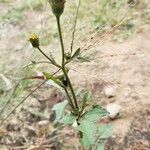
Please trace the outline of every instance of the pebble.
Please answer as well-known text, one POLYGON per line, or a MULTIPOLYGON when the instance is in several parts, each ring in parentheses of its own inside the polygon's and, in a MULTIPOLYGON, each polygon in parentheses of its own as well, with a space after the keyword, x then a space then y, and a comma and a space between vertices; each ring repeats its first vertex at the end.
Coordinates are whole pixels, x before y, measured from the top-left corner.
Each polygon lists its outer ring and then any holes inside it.
POLYGON ((110 98, 115 96, 116 95, 116 91, 114 87, 108 86, 104 88, 104 93, 106 97, 110 98))
POLYGON ((38 121, 38 125, 41 127, 44 127, 48 125, 49 123, 49 121, 48 120, 44 120, 39 122, 38 121))
POLYGON ((106 110, 110 113, 109 116, 110 119, 117 119, 120 115, 122 109, 121 105, 115 103, 111 103, 113 104, 110 104, 106 106, 106 110))

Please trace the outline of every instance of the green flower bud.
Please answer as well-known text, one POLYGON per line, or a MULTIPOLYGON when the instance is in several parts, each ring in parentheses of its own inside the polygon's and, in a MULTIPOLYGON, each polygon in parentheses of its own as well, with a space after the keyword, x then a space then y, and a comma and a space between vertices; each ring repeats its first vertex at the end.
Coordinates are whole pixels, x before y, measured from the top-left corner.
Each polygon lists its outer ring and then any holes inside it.
POLYGON ((28 41, 30 41, 30 42, 34 48, 38 48, 39 46, 39 37, 34 33, 32 33, 29 37, 28 41))
POLYGON ((67 52, 69 53, 65 53, 65 56, 66 60, 70 60, 71 58, 71 53, 67 52))
POLYGON ((68 82, 64 75, 60 75, 55 78, 59 79, 63 84, 63 85, 67 87, 68 86, 68 82))
POLYGON ((65 0, 49 0, 50 6, 51 4, 52 11, 56 17, 60 17, 62 14, 64 10, 64 8, 65 0))

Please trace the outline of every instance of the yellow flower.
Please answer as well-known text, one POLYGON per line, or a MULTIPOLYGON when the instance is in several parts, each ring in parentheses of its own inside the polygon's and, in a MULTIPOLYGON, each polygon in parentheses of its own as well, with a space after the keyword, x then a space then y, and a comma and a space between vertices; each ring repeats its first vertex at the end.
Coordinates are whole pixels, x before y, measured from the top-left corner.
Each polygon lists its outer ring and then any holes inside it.
POLYGON ((37 34, 33 33, 31 34, 30 35, 28 41, 30 41, 30 42, 34 48, 38 48, 39 46, 39 38, 37 34))
POLYGON ((52 11, 56 17, 60 17, 64 10, 64 8, 65 0, 49 0, 49 2, 52 8, 52 11))

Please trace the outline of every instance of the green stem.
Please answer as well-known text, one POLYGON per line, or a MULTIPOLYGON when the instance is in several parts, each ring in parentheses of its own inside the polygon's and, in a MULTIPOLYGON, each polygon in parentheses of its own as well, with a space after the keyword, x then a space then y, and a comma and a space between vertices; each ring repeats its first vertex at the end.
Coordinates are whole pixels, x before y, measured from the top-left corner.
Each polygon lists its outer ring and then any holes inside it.
POLYGON ((71 98, 67 89, 68 88, 64 88, 65 91, 69 100, 69 103, 73 109, 75 108, 71 98))
POLYGON ((77 108, 79 108, 78 105, 76 97, 74 91, 73 87, 67 73, 65 66, 65 52, 64 47, 62 34, 61 30, 60 21, 60 17, 56 17, 58 29, 61 46, 62 54, 62 70, 68 82, 68 85, 69 87, 74 100, 75 106, 77 108))
POLYGON ((59 68, 61 68, 61 66, 55 62, 42 51, 40 47, 38 47, 38 49, 50 62, 55 66, 59 68))
POLYGON ((31 63, 24 66, 23 67, 23 68, 27 68, 27 67, 36 65, 41 64, 53 64, 51 62, 47 61, 33 62, 35 61, 32 62, 31 60, 31 63))
POLYGON ((62 34, 61 30, 60 21, 60 17, 56 17, 57 23, 59 34, 61 46, 62 52, 62 67, 64 65, 65 61, 65 52, 64 47, 62 34))
POLYGON ((65 68, 63 67, 62 66, 62 70, 68 82, 69 87, 73 97, 76 109, 77 108, 79 108, 78 105, 76 97, 74 91, 72 84, 69 78, 65 68))

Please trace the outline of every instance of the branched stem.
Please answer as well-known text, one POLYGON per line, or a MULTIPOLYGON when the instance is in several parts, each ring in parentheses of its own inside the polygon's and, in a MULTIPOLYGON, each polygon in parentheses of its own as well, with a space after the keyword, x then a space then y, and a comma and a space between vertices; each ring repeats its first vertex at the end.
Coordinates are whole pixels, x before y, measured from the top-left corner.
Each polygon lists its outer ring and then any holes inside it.
POLYGON ((39 46, 38 49, 50 62, 55 66, 59 68, 61 68, 61 66, 54 61, 43 52, 39 46))
POLYGON ((60 17, 56 17, 58 29, 61 46, 62 54, 62 70, 68 82, 68 85, 70 89, 70 91, 74 100, 75 108, 78 108, 78 105, 74 90, 71 82, 65 67, 65 53, 63 39, 61 30, 60 21, 60 17))
POLYGON ((62 68, 64 74, 68 82, 69 87, 73 97, 76 109, 77 107, 78 109, 78 105, 76 97, 74 91, 72 84, 68 75, 65 68, 62 68))

